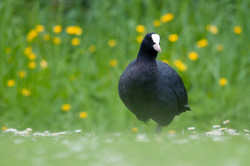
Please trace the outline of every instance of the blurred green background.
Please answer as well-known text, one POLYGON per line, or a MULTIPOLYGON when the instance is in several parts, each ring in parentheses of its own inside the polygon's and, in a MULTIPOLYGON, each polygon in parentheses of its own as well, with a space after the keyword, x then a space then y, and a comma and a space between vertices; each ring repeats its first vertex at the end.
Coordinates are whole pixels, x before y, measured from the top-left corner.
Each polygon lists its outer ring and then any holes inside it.
POLYGON ((136 58, 140 43, 145 34, 149 32, 158 33, 161 37, 161 46, 162 50, 157 59, 169 63, 182 77, 189 95, 189 104, 192 110, 176 117, 166 130, 181 130, 190 126, 194 126, 200 130, 206 130, 215 124, 220 124, 229 118, 231 127, 238 128, 249 128, 250 122, 249 104, 250 92, 249 84, 250 80, 250 57, 249 52, 250 24, 248 20, 250 4, 248 0, 214 0, 208 1, 184 0, 170 1, 158 0, 154 1, 124 0, 111 1, 103 0, 53 0, 49 1, 35 0, 0 0, 0 7, 0 125, 7 128, 12 127, 19 129, 30 127, 36 130, 70 130, 80 128, 86 131, 115 132, 119 131, 130 132, 132 127, 137 127, 139 131, 153 131, 156 125, 153 121, 147 125, 137 120, 135 116, 125 107, 119 98, 117 89, 119 78, 128 63, 136 58))

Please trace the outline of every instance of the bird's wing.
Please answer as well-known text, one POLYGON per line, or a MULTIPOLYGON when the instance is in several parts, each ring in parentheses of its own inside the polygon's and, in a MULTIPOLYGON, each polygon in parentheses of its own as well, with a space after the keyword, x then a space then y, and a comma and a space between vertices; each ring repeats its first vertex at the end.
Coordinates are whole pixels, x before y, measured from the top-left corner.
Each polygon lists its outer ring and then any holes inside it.
POLYGON ((167 102, 167 101, 169 97, 168 95, 170 94, 174 94, 178 104, 178 110, 177 114, 179 114, 186 111, 191 109, 188 106, 188 96, 183 82, 181 78, 176 71, 167 64, 163 62, 159 61, 157 61, 157 66, 159 73, 158 85, 157 87, 161 89, 158 89, 159 95, 158 93, 158 98, 161 98, 159 99, 167 102))

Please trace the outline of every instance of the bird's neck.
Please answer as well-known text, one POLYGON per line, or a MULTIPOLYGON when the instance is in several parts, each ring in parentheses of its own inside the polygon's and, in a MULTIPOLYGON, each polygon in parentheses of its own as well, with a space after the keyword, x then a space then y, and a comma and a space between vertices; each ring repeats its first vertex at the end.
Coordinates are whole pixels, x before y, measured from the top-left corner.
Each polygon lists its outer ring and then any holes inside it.
POLYGON ((156 51, 150 51, 152 52, 147 51, 143 51, 145 50, 140 48, 139 52, 137 56, 137 61, 140 61, 148 63, 155 63, 156 65, 156 61, 157 53, 156 51))

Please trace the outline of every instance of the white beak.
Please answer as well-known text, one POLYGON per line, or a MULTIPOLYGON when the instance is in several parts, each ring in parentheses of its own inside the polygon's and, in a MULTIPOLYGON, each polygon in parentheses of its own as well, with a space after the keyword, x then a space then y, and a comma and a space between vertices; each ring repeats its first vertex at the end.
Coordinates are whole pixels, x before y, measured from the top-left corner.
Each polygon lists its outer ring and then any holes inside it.
POLYGON ((161 52, 161 50, 160 45, 156 43, 156 44, 153 45, 153 47, 157 52, 161 52))

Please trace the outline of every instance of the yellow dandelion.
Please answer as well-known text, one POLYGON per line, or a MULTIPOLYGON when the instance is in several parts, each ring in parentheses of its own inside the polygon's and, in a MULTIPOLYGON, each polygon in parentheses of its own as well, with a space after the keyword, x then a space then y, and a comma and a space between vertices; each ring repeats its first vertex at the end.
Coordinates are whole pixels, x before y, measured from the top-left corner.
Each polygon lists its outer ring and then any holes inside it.
POLYGON ((46 60, 42 59, 40 62, 40 67, 44 69, 48 67, 48 64, 46 60))
POLYGON ((216 47, 217 51, 220 52, 224 50, 222 49, 224 49, 222 44, 217 44, 216 47))
POLYGON ((70 110, 71 109, 71 105, 69 104, 63 104, 61 107, 62 111, 66 112, 70 110))
POLYGON ((90 45, 89 48, 89 52, 93 52, 92 53, 96 51, 97 47, 94 45, 90 45))
POLYGON ((12 87, 15 86, 15 80, 12 79, 7 81, 7 85, 8 87, 12 87))
POLYGON ((198 49, 199 48, 206 47, 208 45, 208 41, 206 39, 202 39, 198 41, 197 44, 198 49))
POLYGON ((27 55, 31 53, 32 51, 32 47, 30 46, 26 47, 24 50, 24 54, 27 55))
POLYGON ((141 25, 139 25, 136 27, 136 31, 139 33, 144 33, 145 31, 145 26, 141 25))
POLYGON ((74 38, 71 40, 71 44, 75 46, 79 45, 80 43, 80 39, 78 38, 74 38))
POLYGON ((25 78, 26 76, 26 71, 22 70, 18 72, 18 76, 21 78, 25 78))
POLYGON ((36 68, 36 62, 32 61, 30 62, 29 62, 28 66, 31 70, 32 69, 36 68))
POLYGON ((61 25, 57 25, 53 27, 53 32, 57 34, 60 33, 61 33, 62 29, 62 26, 61 25))
POLYGON ((10 54, 12 50, 11 49, 10 47, 6 47, 5 50, 5 54, 10 54))
POLYGON ((227 83, 227 79, 226 78, 222 78, 219 80, 219 84, 222 86, 225 86, 227 83))
POLYGON ((169 133, 170 134, 174 134, 177 133, 173 130, 170 130, 169 133))
POLYGON ((178 35, 176 34, 171 34, 168 36, 168 40, 171 42, 176 42, 178 39, 178 35))
POLYGON ((155 27, 159 27, 161 23, 159 20, 154 20, 153 24, 155 27))
POLYGON ((137 127, 133 127, 131 130, 133 131, 131 132, 137 133, 138 132, 138 128, 137 127))
POLYGON ((42 25, 37 25, 36 27, 36 31, 39 32, 43 32, 44 30, 44 26, 42 25))
POLYGON ((180 60, 176 60, 175 59, 174 64, 178 69, 178 70, 182 71, 186 71, 187 69, 187 65, 180 60))
POLYGON ((73 26, 69 26, 66 28, 66 32, 69 34, 74 34, 75 32, 75 27, 73 26))
POLYGON ((2 126, 2 131, 8 130, 7 129, 7 127, 6 126, 2 126))
POLYGON ((61 38, 59 37, 54 37, 53 39, 53 43, 56 44, 60 44, 61 42, 61 38))
POLYGON ((190 60, 194 61, 198 59, 198 54, 195 52, 189 52, 188 56, 190 60))
POLYGON ((136 39, 138 43, 141 43, 143 39, 143 36, 142 35, 138 35, 136 39))
POLYGON ((218 29, 217 26, 213 25, 207 25, 207 30, 213 34, 214 34, 214 35, 218 33, 218 29))
POLYGON ((28 55, 29 60, 35 60, 36 58, 36 57, 35 53, 32 52, 29 54, 28 55))
POLYGON ((174 15, 172 13, 168 13, 164 15, 163 15, 160 20, 161 20, 161 22, 165 23, 170 21, 174 19, 174 15))
POLYGON ((163 62, 169 64, 169 61, 165 59, 162 59, 164 60, 160 60, 163 62))
POLYGON ((30 32, 26 35, 28 36, 26 37, 28 42, 31 42, 34 38, 38 36, 38 32, 37 31, 32 29, 33 30, 29 31, 30 32))
POLYGON ((242 28, 239 26, 235 26, 234 29, 234 33, 237 34, 241 34, 242 32, 242 28))
POLYGON ((30 96, 30 90, 29 90, 25 88, 24 87, 21 91, 23 96, 30 96))
POLYGON ((43 34, 43 39, 46 41, 50 40, 50 35, 49 34, 45 34, 44 36, 43 34))
POLYGON ((116 44, 116 40, 112 39, 108 41, 108 45, 111 47, 114 47, 116 44))
POLYGON ((78 116, 80 117, 78 118, 84 119, 88 117, 88 113, 86 112, 80 112, 78 116))
POLYGON ((110 61, 109 64, 112 68, 113 67, 117 66, 118 62, 116 59, 114 59, 110 61))
POLYGON ((79 26, 75 26, 75 33, 74 31, 75 35, 81 36, 80 35, 82 34, 82 30, 79 26))

